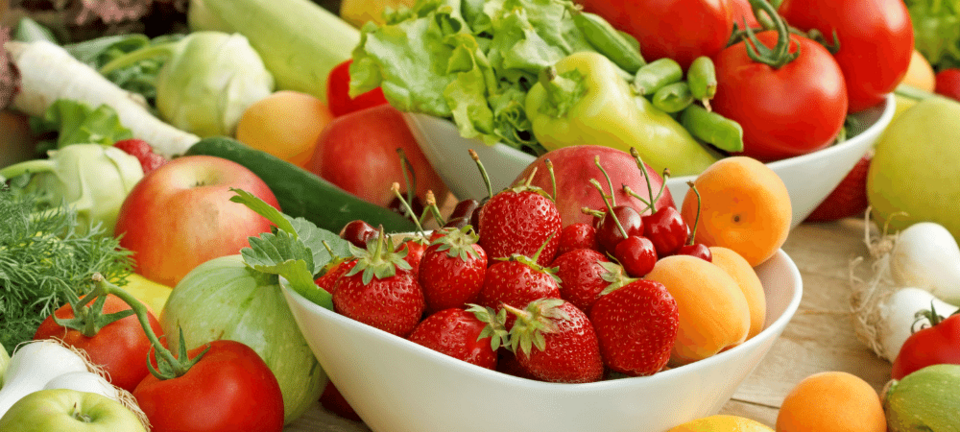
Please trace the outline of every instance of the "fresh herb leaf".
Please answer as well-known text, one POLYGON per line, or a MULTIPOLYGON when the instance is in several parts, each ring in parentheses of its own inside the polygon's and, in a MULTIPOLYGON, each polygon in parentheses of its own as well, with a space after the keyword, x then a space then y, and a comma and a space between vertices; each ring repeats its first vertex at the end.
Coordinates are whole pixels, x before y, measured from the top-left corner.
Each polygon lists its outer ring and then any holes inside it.
POLYGON ((64 147, 68 145, 94 143, 109 146, 120 140, 128 139, 133 137, 132 132, 122 125, 116 111, 108 105, 101 105, 94 109, 83 103, 71 100, 59 99, 49 107, 42 118, 32 117, 31 122, 32 128, 37 135, 55 131, 57 135, 57 141, 38 144, 38 149, 44 151, 64 147))
POLYGON ((237 203, 243 204, 276 225, 278 229, 285 231, 291 234, 296 238, 299 234, 286 216, 274 207, 268 204, 258 197, 244 190, 230 187, 230 191, 235 192, 238 196, 231 197, 230 201, 237 203))

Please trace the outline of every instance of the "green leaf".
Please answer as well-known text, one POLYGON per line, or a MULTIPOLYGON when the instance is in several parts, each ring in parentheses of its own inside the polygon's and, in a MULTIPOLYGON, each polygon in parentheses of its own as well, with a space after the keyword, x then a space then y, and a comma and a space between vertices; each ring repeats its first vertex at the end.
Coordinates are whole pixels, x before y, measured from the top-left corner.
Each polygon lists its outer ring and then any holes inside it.
POLYGON ((238 195, 231 198, 230 201, 237 203, 243 204, 276 225, 278 229, 292 234, 295 238, 299 235, 288 217, 274 207, 268 204, 258 197, 244 190, 235 188, 229 188, 238 195))
POLYGON ((31 125, 36 133, 56 132, 58 136, 56 142, 56 148, 62 148, 68 145, 94 143, 109 146, 120 140, 128 139, 133 137, 132 132, 123 126, 115 110, 107 105, 101 105, 94 109, 81 102, 63 99, 59 99, 49 107, 42 118, 31 118, 31 125))
POLYGON ((289 282, 291 288, 315 303, 332 310, 332 302, 330 293, 316 286, 313 276, 315 267, 312 250, 290 232, 279 231, 275 234, 271 233, 264 233, 259 237, 249 237, 250 247, 241 249, 241 254, 246 264, 259 272, 281 276, 289 282))
POLYGON ((337 257, 347 257, 352 256, 351 243, 340 238, 338 234, 332 232, 318 227, 310 221, 300 217, 295 219, 285 216, 297 234, 300 241, 312 251, 314 267, 310 272, 314 275, 318 273, 322 267, 334 259, 323 244, 325 241, 337 257))

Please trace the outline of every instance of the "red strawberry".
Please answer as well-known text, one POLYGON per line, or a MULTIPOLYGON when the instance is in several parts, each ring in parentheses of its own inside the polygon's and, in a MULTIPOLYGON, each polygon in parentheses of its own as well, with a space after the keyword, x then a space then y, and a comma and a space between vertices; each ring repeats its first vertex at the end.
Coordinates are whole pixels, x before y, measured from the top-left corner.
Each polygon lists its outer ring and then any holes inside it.
POLYGON ((420 323, 409 336, 409 340, 434 350, 466 362, 489 369, 496 369, 497 361, 497 350, 506 334, 502 329, 502 324, 496 324, 492 311, 478 306, 469 310, 457 308, 444 309, 429 316, 420 323))
MULTIPOLYGON (((499 311, 504 304, 519 308, 524 307, 532 301, 543 298, 560 298, 559 282, 553 270, 537 264, 533 259, 519 255, 515 255, 505 260, 499 260, 487 269, 482 288, 477 301, 481 305, 499 311)), ((507 322, 507 329, 511 326, 515 318, 509 314, 507 322)))
POLYGON ((675 299, 661 283, 647 280, 635 280, 629 284, 605 293, 592 307, 589 314, 598 338, 605 366, 613 371, 632 376, 642 376, 654 374, 666 365, 677 337, 679 314, 675 299))
POLYGON ((114 146, 137 158, 145 174, 146 174, 165 164, 167 161, 163 156, 154 153, 151 146, 143 140, 135 139, 128 139, 115 142, 114 146))
POLYGON ((411 266, 411 270, 416 276, 419 272, 419 269, 422 258, 426 250, 429 245, 427 240, 422 237, 413 237, 407 239, 397 247, 396 251, 404 256, 404 260, 411 266))
POLYGON ((612 262, 604 255, 596 250, 588 249, 578 249, 566 253, 557 257, 552 264, 561 280, 559 287, 560 297, 572 303, 582 310, 586 312, 600 296, 601 292, 612 284, 624 285, 630 281, 626 276, 622 267, 612 262))
POLYGON ((540 188, 524 185, 504 190, 495 195, 481 207, 478 220, 479 243, 491 258, 505 258, 515 254, 532 256, 542 249, 537 262, 542 265, 548 265, 555 256, 560 241, 561 221, 559 212, 553 200, 540 188))
POLYGON ((341 417, 356 421, 363 421, 354 410, 331 381, 328 382, 321 395, 319 401, 324 408, 341 417))
POLYGON ((867 175, 873 152, 869 152, 858 161, 858 162, 840 183, 814 211, 807 217, 806 221, 817 222, 832 221, 852 216, 863 215, 869 205, 866 191, 867 175))
POLYGON ((385 235, 381 232, 376 241, 369 243, 366 250, 357 250, 355 254, 357 258, 356 263, 352 269, 337 279, 332 291, 335 311, 350 318, 402 337, 408 336, 419 322, 425 308, 423 293, 409 264, 404 259, 403 254, 392 251, 386 244, 385 235))
POLYGON ((431 243, 423 255, 418 276, 418 280, 425 296, 428 313, 450 308, 461 308, 467 303, 476 302, 482 288, 487 266, 487 257, 485 251, 476 243, 477 237, 469 226, 462 229, 447 229, 440 231, 444 233, 431 243))
POLYGON ((518 317, 509 334, 511 347, 521 367, 532 375, 535 379, 552 382, 581 383, 599 381, 603 376, 604 370, 597 336, 587 315, 571 303, 561 299, 542 299, 530 303, 524 311, 507 305, 506 309, 518 317))
POLYGON ((590 249, 599 250, 599 245, 596 237, 597 231, 595 227, 590 224, 583 222, 579 222, 564 227, 561 231, 556 257, 558 257, 567 252, 578 249, 590 249))
POLYGON ((315 284, 319 287, 324 289, 332 294, 337 279, 352 269, 356 263, 356 260, 352 259, 343 259, 337 258, 326 265, 321 275, 315 279, 315 284))

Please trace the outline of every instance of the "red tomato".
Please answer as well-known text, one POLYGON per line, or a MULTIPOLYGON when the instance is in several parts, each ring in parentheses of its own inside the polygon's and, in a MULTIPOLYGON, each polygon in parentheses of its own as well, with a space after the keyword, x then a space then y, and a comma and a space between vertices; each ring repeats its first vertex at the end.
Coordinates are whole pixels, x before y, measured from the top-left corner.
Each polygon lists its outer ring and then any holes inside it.
POLYGON ((960 315, 954 315, 940 321, 935 320, 933 325, 914 332, 904 343, 893 363, 891 372, 892 378, 898 380, 915 371, 936 364, 960 364, 960 315))
POLYGON ((942 70, 936 74, 935 92, 941 95, 960 101, 960 68, 950 68, 942 70))
POLYGON ((749 0, 729 0, 729 4, 731 11, 733 20, 739 29, 743 29, 745 20, 747 26, 753 28, 759 27, 759 23, 756 18, 753 12, 752 7, 749 2, 749 0))
MULTIPOLYGON (((151 348, 151 344, 136 316, 132 315, 113 322, 103 327, 93 337, 87 337, 80 331, 66 328, 57 324, 51 315, 46 318, 38 328, 34 336, 34 340, 47 339, 59 339, 68 345, 85 351, 92 362, 102 366, 109 375, 111 383, 131 392, 149 373, 146 363, 151 348)), ((108 295, 103 307, 103 314, 109 314, 131 309, 128 304, 114 295, 108 295)), ((69 304, 61 307, 53 313, 60 319, 69 319, 74 318, 73 310, 69 304)), ((148 317, 152 329, 159 337, 164 334, 154 314, 148 312, 148 317)))
MULTIPOLYGON (((817 42, 801 36, 791 35, 790 53, 795 53, 799 46, 800 56, 778 69, 754 61, 748 57, 745 42, 739 42, 723 50, 714 58, 718 84, 716 96, 711 102, 715 111, 738 122, 744 130, 744 154, 765 162, 808 153, 825 147, 831 143, 842 128, 847 111, 847 94, 841 70, 829 52, 817 42)), ((774 31, 763 31, 756 36, 764 45, 773 48, 779 35, 774 31)))
MULTIPOLYGON (((278 432, 282 430, 284 416, 282 395, 277 380, 266 364, 254 350, 239 342, 228 340, 217 340, 209 344, 210 349, 203 356, 186 374, 176 378, 160 380, 151 373, 132 392, 138 404, 151 423, 151 432, 278 432)), ((188 351, 191 359, 206 349, 207 344, 188 351)))
POLYGON ((379 87, 352 98, 349 95, 349 87, 350 79, 349 68, 352 63, 352 59, 348 59, 332 69, 328 77, 327 86, 327 104, 331 112, 335 117, 340 116, 363 109, 387 103, 381 88, 379 87))
POLYGON ((840 45, 835 57, 844 74, 848 91, 850 114, 876 105, 882 101, 887 93, 893 91, 905 75, 909 65, 914 45, 913 26, 904 2, 899 0, 842 1, 831 0, 784 0, 779 9, 780 14, 791 25, 805 31, 817 28, 832 44, 832 33, 836 32, 840 45))
POLYGON ((585 11, 595 13, 610 22, 614 27, 631 35, 639 41, 642 53, 647 61, 668 57, 676 61, 685 69, 699 56, 711 57, 725 47, 731 35, 733 27, 732 10, 728 4, 729 0, 579 0, 585 11))

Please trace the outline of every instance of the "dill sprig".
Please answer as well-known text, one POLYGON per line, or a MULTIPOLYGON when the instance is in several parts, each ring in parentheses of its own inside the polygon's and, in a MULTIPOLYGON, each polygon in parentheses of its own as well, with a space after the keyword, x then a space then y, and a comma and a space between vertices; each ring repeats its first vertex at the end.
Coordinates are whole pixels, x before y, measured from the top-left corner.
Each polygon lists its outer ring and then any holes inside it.
POLYGON ((130 274, 133 262, 130 251, 120 248, 118 239, 103 234, 103 229, 96 227, 81 235, 74 230, 77 225, 76 212, 70 208, 58 207, 37 213, 38 195, 15 192, 4 186, 0 190, 0 279, 0 342, 10 353, 18 343, 31 339, 40 323, 56 309, 67 302, 66 292, 73 290, 79 297, 93 289, 92 275, 99 272, 108 280, 119 285, 125 284, 125 277, 130 274))

